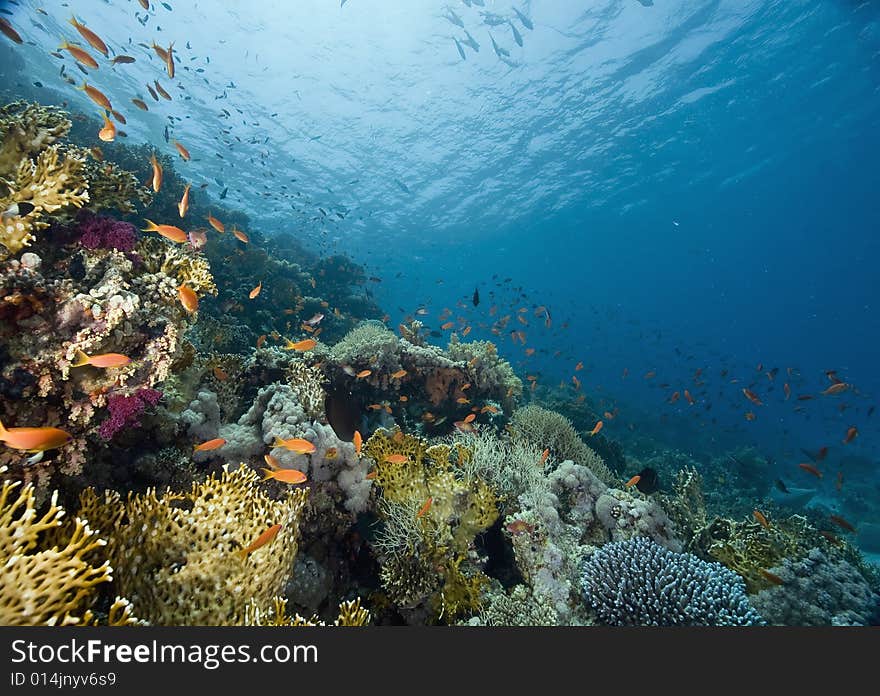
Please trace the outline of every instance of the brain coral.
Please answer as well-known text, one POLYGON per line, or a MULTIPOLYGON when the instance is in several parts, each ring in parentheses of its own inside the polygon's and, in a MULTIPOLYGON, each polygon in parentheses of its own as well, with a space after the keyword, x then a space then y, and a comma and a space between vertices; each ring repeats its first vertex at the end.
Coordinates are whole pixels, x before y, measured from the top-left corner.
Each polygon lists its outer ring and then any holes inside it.
POLYGON ((584 564, 582 587, 588 602, 594 609, 603 624, 617 626, 725 626, 760 625, 765 622, 749 603, 742 578, 717 563, 708 563, 690 554, 672 552, 648 539, 640 537, 626 541, 607 544, 594 553, 584 564))

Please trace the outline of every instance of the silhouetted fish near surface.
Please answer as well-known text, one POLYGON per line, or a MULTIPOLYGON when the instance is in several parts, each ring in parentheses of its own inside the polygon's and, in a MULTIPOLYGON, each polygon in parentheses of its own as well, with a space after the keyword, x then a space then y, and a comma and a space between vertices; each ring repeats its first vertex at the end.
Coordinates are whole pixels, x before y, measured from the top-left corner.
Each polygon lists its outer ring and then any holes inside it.
POLYGON ((478 289, 475 289, 472 300, 474 305, 474 306, 478 306, 480 301, 480 299, 478 289))
MULTIPOLYGON (((512 8, 517 17, 524 27, 530 30, 534 29, 534 26, 530 19, 524 15, 520 11, 515 8, 512 8)), ((652 1, 653 0, 647 0, 652 1)))
POLYGON ((638 473, 639 479, 635 485, 639 491, 647 495, 655 492, 660 489, 659 478, 656 470, 650 467, 647 467, 638 473))
POLYGON ((789 491, 785 484, 781 479, 777 479, 775 482, 775 486, 781 491, 784 493, 789 493, 789 491))
POLYGON ((225 199, 226 196, 228 191, 228 187, 225 187, 219 196, 220 199, 225 199))

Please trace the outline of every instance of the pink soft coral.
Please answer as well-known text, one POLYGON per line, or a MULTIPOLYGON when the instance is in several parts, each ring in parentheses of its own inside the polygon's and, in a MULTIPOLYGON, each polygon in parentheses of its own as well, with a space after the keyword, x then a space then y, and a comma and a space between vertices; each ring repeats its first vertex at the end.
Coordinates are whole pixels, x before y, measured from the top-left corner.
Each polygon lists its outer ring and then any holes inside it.
POLYGON ((143 388, 130 395, 113 395, 107 398, 107 406, 110 416, 100 425, 99 434, 104 440, 110 440, 122 429, 140 427, 140 416, 148 405, 155 406, 162 397, 162 392, 148 388, 143 388))
POLYGON ((125 252, 133 251, 137 238, 137 232, 134 226, 129 223, 102 216, 87 214, 80 219, 79 226, 81 233, 80 244, 87 249, 114 249, 125 252))

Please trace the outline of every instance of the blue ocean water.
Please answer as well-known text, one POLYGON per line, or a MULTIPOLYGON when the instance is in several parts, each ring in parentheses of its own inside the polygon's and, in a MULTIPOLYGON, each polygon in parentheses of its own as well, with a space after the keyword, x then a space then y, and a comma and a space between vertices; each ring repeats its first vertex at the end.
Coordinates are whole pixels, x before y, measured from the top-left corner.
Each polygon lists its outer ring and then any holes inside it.
POLYGON ((33 81, 63 91, 71 104, 90 114, 97 110, 84 94, 63 83, 47 53, 56 49, 73 11, 118 52, 136 55, 139 61, 100 72, 101 89, 127 105, 154 78, 159 62, 149 43, 174 44, 184 79, 174 82, 174 102, 143 113, 126 108, 128 141, 164 146, 165 128, 194 154, 186 175, 212 197, 227 188, 226 205, 241 208, 266 235, 291 235, 324 252, 343 251, 375 274, 374 294, 394 325, 421 306, 430 309, 425 321, 435 329, 444 306, 474 326, 470 337, 498 340, 502 354, 544 386, 563 384, 572 402, 580 392, 621 413, 604 425, 610 437, 629 438, 626 423, 679 449, 708 452, 751 444, 794 479, 805 450, 829 445, 832 462, 850 454, 877 461, 878 414, 870 414, 880 387, 876 356, 880 333, 877 303, 880 40, 880 12, 875 2, 785 0, 600 1, 526 0, 511 2, 351 0, 151 3, 147 12, 136 2, 20 2, 3 5, 25 40, 20 49, 33 81), (490 332, 493 304, 504 314, 528 307, 527 346, 490 332), (830 371, 853 387, 843 395, 822 397, 830 371), (751 388, 764 402, 758 407, 744 398, 742 387, 751 388), (845 447, 841 441, 854 425, 860 434, 845 447), (695 404, 670 396, 689 388, 695 404), (532 310, 547 306, 551 327, 532 310), (470 300, 476 287, 483 298, 477 307, 470 300))

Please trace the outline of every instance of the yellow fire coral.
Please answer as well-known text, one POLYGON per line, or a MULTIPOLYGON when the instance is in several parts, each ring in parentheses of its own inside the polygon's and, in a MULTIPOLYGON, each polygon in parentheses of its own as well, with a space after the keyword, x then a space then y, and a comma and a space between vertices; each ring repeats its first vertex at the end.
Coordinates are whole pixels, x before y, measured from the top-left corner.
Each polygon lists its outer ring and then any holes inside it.
POLYGON ((185 283, 195 292, 200 295, 207 294, 216 295, 217 291, 207 258, 197 252, 188 245, 170 244, 154 236, 142 239, 136 247, 148 273, 161 273, 176 279, 180 283, 185 283))
POLYGON ((13 180, 0 179, 0 185, 7 190, 0 198, 0 210, 7 210, 15 203, 29 203, 35 208, 27 214, 4 217, 0 223, 0 260, 18 252, 33 240, 33 231, 47 227, 49 223, 41 218, 45 213, 53 213, 67 206, 80 207, 90 199, 83 174, 83 159, 73 154, 62 157, 57 145, 52 145, 41 151, 34 160, 27 158, 21 159, 13 180))
MULTIPOLYGON (((250 606, 245 621, 245 625, 256 626, 324 626, 327 625, 316 616, 307 619, 297 614, 292 617, 287 614, 287 598, 276 597, 267 611, 255 606, 250 606)), ((337 626, 364 626, 368 624, 371 618, 370 612, 362 607, 360 598, 342 602, 339 606, 339 615, 333 625, 337 626)))
MULTIPOLYGON (((15 495, 19 482, 4 481, 0 494, 0 625, 66 625, 92 622, 92 615, 88 608, 97 595, 97 586, 111 580, 111 569, 106 561, 95 567, 89 557, 105 544, 82 518, 76 517, 63 534, 58 534, 65 512, 57 504, 57 493, 53 496, 48 510, 40 517, 36 511, 33 487, 27 484, 15 495)), ((125 623, 130 619, 118 599, 111 619, 125 623)))
POLYGON ((257 607, 268 613, 275 598, 282 593, 298 549, 299 520, 309 492, 299 488, 279 500, 270 500, 261 489, 258 475, 245 465, 235 470, 224 469, 222 474, 194 484, 191 492, 157 494, 154 489, 123 502, 118 494, 109 491, 101 500, 91 488, 81 495, 81 514, 109 535, 107 552, 114 569, 115 590, 130 599, 138 616, 155 625, 241 625, 257 607), (244 556, 240 552, 276 523, 282 526, 272 541, 244 556))
POLYGON ((30 158, 67 135, 71 127, 71 123, 62 110, 55 107, 49 107, 20 100, 0 107, 0 177, 6 178, 15 173, 23 160, 30 158))
POLYGON ((498 517, 497 499, 483 479, 457 476, 451 462, 465 460, 472 455, 463 444, 428 446, 427 442, 411 435, 379 429, 365 445, 365 453, 376 461, 376 481, 382 492, 381 512, 385 524, 377 539, 376 547, 384 559, 382 571, 383 585, 393 599, 402 605, 411 607, 426 601, 437 619, 451 620, 455 616, 478 607, 480 590, 487 580, 480 570, 463 568, 476 535, 488 529, 498 517))

